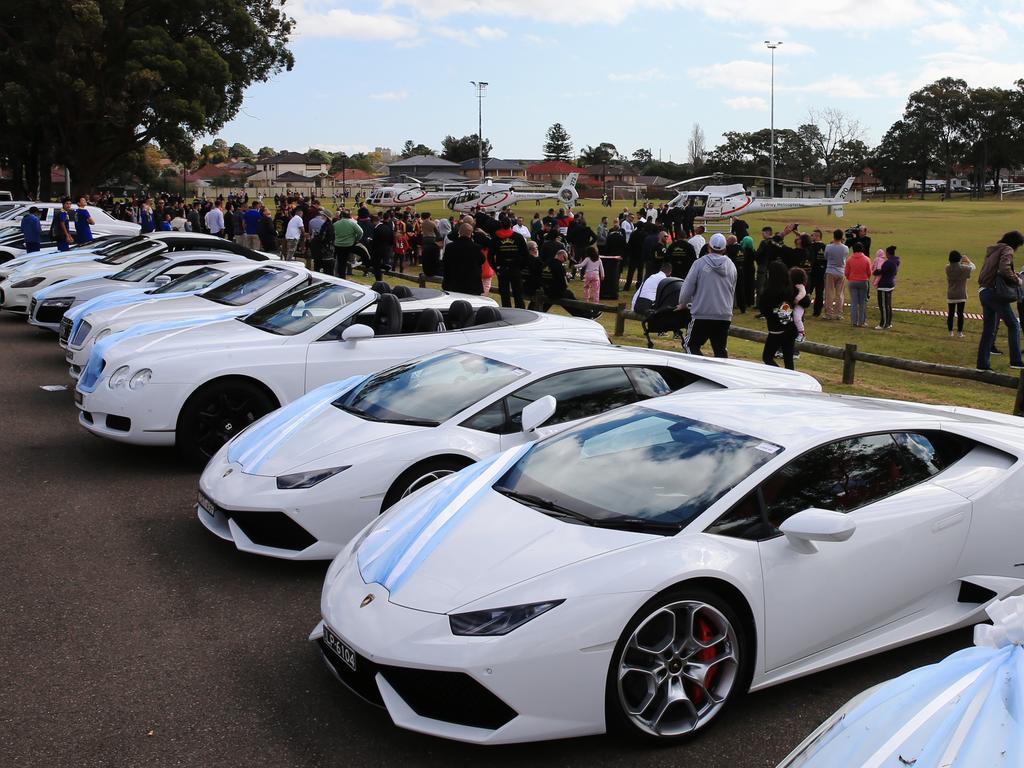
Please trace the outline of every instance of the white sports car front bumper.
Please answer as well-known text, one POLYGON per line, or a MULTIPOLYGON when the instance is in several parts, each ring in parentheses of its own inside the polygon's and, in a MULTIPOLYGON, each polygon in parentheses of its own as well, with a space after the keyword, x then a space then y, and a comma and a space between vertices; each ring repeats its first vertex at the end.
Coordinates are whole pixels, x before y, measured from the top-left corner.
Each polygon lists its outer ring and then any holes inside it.
POLYGON ((620 593, 570 599, 506 635, 487 637, 454 636, 448 616, 395 605, 382 585, 363 583, 354 556, 326 588, 321 604, 323 619, 309 636, 319 648, 329 668, 348 687, 367 700, 386 709, 396 725, 419 732, 472 743, 499 744, 599 734, 605 731, 605 690, 610 660, 620 633, 634 611, 651 595, 644 593, 620 593))
POLYGON ((107 378, 101 376, 93 392, 84 392, 77 387, 75 391, 75 401, 80 411, 79 422, 84 428, 96 435, 116 441, 149 446, 174 446, 176 437, 176 423, 180 393, 176 387, 155 383, 149 383, 143 391, 135 392, 125 389, 111 390, 107 384, 107 378))

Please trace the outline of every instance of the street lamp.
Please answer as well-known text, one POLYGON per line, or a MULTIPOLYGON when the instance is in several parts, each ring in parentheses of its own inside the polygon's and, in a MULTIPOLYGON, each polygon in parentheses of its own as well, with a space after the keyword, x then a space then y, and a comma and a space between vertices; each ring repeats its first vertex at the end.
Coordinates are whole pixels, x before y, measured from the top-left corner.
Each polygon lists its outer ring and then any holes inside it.
POLYGON ((771 52, 771 81, 770 92, 771 92, 770 121, 770 197, 774 197, 775 187, 775 148, 774 125, 774 59, 775 49, 783 43, 780 41, 772 42, 765 39, 764 43, 771 52))
POLYGON ((488 85, 487 82, 470 81, 477 91, 478 105, 478 159, 480 179, 482 183, 484 176, 483 144, 482 127, 482 100, 484 97, 484 92, 488 85))

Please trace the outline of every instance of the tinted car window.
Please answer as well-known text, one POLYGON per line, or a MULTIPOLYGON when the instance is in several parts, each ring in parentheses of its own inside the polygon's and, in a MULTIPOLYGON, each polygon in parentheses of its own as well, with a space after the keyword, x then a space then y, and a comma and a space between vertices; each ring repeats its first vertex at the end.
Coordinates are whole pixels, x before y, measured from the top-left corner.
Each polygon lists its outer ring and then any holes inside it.
POLYGON ((151 290, 151 294, 197 291, 207 287, 225 275, 225 271, 213 268, 201 268, 185 274, 158 288, 151 290))
POLYGON ((290 280, 295 274, 287 270, 267 267, 242 274, 200 295, 204 298, 214 302, 231 306, 241 306, 248 303, 278 286, 290 280))
POLYGON ((894 439, 904 452, 904 459, 908 472, 920 475, 922 479, 933 476, 964 456, 974 447, 974 441, 946 432, 928 430, 920 432, 901 432, 893 434, 894 439))
POLYGON ((536 382, 507 397, 506 404, 509 414, 509 431, 515 432, 521 428, 521 412, 527 405, 547 395, 553 395, 557 401, 556 411, 546 424, 552 425, 584 418, 604 412, 636 401, 637 397, 632 384, 621 367, 609 367, 578 370, 555 375, 536 382))

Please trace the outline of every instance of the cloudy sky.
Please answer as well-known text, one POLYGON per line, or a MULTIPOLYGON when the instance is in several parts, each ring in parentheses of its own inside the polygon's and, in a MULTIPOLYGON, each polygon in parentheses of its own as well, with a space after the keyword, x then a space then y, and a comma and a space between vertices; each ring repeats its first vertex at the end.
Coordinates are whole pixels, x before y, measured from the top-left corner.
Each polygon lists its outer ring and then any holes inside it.
POLYGON ((943 76, 963 77, 972 86, 1010 86, 1024 75, 1024 0, 506 0, 288 0, 286 10, 297 19, 294 70, 251 88, 240 115, 219 133, 230 142, 302 151, 311 146, 354 152, 383 146, 398 150, 407 138, 438 149, 445 134, 460 136, 477 131, 477 103, 471 79, 489 82, 484 108, 484 131, 498 157, 539 157, 547 126, 563 122, 577 148, 609 140, 624 154, 645 146, 664 159, 683 160, 692 123, 700 122, 712 147, 727 130, 754 130, 768 126, 770 57, 763 40, 783 41, 776 54, 776 127, 797 127, 813 107, 838 107, 860 119, 868 144, 874 144, 901 113, 909 91, 943 76))

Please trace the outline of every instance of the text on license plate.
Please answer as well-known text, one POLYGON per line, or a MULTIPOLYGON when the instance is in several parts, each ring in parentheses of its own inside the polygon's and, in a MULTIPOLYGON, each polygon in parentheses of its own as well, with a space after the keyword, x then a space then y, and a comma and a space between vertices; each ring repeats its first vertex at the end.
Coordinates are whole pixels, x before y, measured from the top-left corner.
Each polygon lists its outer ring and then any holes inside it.
POLYGON ((211 500, 202 492, 200 491, 197 498, 197 506, 198 508, 212 517, 215 517, 215 506, 211 500))
POLYGON ((74 357, 74 352, 70 350, 66 352, 66 362, 71 363, 73 363, 74 357))
POLYGON ((325 625, 323 638, 326 645, 349 667, 354 671, 356 670, 356 652, 327 627, 325 625))
POLYGON ((76 404, 81 405, 83 404, 83 396, 81 392, 76 389, 74 393, 74 400, 76 404))

